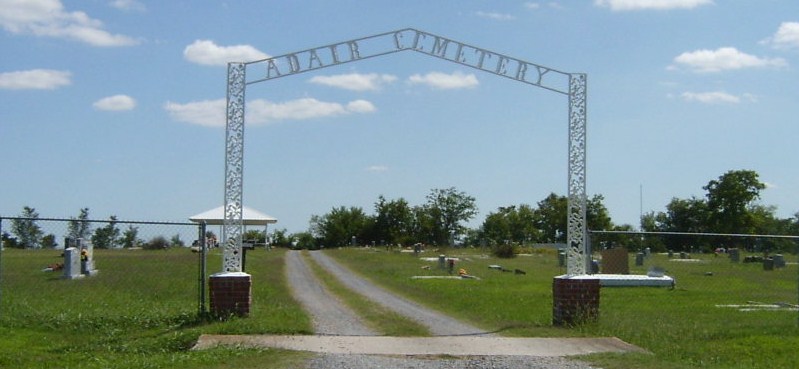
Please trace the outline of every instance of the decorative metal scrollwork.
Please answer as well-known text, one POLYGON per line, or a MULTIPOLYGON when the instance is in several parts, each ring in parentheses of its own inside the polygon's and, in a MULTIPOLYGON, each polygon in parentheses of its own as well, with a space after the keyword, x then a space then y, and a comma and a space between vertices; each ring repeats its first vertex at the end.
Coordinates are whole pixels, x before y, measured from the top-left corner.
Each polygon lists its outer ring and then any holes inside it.
POLYGON ((588 253, 586 241, 586 124, 587 75, 583 74, 571 74, 569 84, 569 158, 567 232, 567 275, 581 275, 586 273, 588 253))
POLYGON ((570 74, 412 28, 408 28, 323 46, 256 61, 228 64, 225 176, 225 219, 223 231, 224 257, 224 272, 241 272, 241 245, 243 234, 242 205, 243 177, 243 146, 245 103, 245 90, 247 85, 328 67, 408 50, 445 60, 569 96, 568 218, 567 222, 568 256, 567 274, 571 275, 586 274, 588 250, 586 231, 586 74, 570 74), (248 67, 256 68, 253 80, 247 81, 245 73, 248 67))
POLYGON ((243 207, 242 203, 243 183, 244 118, 245 108, 245 93, 246 65, 242 63, 228 63, 226 140, 225 159, 225 197, 224 208, 225 218, 223 230, 224 259, 223 266, 225 272, 241 272, 241 253, 243 230, 243 223, 242 219, 243 207))

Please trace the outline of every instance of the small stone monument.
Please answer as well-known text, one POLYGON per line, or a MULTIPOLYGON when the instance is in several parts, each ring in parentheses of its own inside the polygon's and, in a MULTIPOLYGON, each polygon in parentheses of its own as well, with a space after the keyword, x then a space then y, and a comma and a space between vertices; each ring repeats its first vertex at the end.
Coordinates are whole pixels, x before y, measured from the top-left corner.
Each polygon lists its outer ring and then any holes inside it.
POLYGON ((566 252, 564 251, 559 251, 558 254, 558 266, 561 267, 565 267, 566 265, 566 252))
POLYGON ((96 275, 98 271, 94 268, 93 249, 93 245, 90 241, 82 239, 78 239, 77 242, 79 246, 80 250, 80 255, 81 267, 80 271, 82 275, 91 276, 96 275))
POLYGON ((777 268, 783 268, 786 266, 786 262, 784 256, 781 254, 775 254, 773 257, 774 263, 774 267, 777 268))
POLYGON ((629 265, 627 248, 622 247, 616 247, 616 248, 604 250, 601 251, 602 259, 602 274, 629 274, 629 265))
POLYGON ((737 263, 740 262, 740 254, 739 249, 735 248, 732 248, 728 250, 728 254, 731 262, 737 263))
POLYGON ((769 271, 770 271, 774 270, 775 262, 774 264, 774 260, 772 257, 768 257, 764 259, 763 260, 763 266, 764 270, 769 271))
POLYGON ((69 247, 64 250, 64 265, 63 269, 64 273, 62 277, 64 279, 74 279, 79 278, 84 276, 80 272, 80 261, 79 252, 76 247, 69 247))
POLYGON ((643 266, 644 262, 644 258, 645 254, 641 252, 639 252, 636 254, 635 265, 638 266, 643 266))

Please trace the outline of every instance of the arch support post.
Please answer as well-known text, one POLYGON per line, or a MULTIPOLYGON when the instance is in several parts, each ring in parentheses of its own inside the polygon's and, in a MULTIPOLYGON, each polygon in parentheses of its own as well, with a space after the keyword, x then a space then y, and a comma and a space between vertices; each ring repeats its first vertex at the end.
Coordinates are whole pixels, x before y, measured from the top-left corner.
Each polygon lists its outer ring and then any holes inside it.
POLYGON ((224 250, 223 272, 241 272, 241 253, 243 230, 243 207, 242 202, 243 178, 244 125, 246 77, 246 63, 229 63, 227 79, 226 134, 225 160, 224 221, 222 238, 224 250))
POLYGON ((587 113, 586 109, 587 91, 587 74, 571 74, 569 78, 569 106, 568 191, 567 232, 567 275, 584 275, 590 259, 590 252, 588 248, 586 230, 586 129, 587 113))
POLYGON ((243 207, 242 203, 243 183, 244 121, 245 111, 246 63, 229 63, 227 78, 226 129, 225 162, 224 221, 222 233, 223 257, 223 271, 210 276, 209 281, 211 313, 216 317, 225 318, 232 316, 248 316, 252 302, 251 275, 242 272, 243 207))

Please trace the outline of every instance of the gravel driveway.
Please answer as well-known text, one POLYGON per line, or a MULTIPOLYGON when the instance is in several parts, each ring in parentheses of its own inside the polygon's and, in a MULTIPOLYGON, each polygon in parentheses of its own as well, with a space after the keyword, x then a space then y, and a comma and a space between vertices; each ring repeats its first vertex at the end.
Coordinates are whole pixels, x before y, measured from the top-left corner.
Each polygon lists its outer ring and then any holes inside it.
POLYGON ((432 334, 444 336, 457 335, 488 335, 485 331, 400 297, 353 273, 320 251, 313 251, 309 253, 312 258, 342 282, 347 287, 361 294, 385 307, 428 327, 432 334))
MULTIPOLYGON (((561 357, 503 356, 430 357, 408 356, 395 356, 323 353, 306 362, 307 369, 370 369, 374 368, 433 369, 501 369, 543 368, 566 369, 594 369, 586 363, 561 357)), ((289 251, 286 255, 286 270, 290 287, 295 296, 313 317, 315 331, 324 334, 353 335, 375 335, 362 324, 359 318, 323 287, 308 268, 299 251, 289 251)), ((384 306, 427 326, 434 335, 443 336, 450 336, 457 341, 459 336, 492 336, 480 329, 399 297, 376 285, 354 274, 320 251, 311 251, 310 255, 315 261, 325 268, 349 288, 384 306)))
POLYGON ((297 299, 312 318, 314 333, 322 335, 375 335, 376 333, 364 325, 362 321, 352 310, 347 307, 325 288, 324 284, 319 281, 310 269, 299 251, 289 251, 285 256, 286 271, 293 296, 297 299))

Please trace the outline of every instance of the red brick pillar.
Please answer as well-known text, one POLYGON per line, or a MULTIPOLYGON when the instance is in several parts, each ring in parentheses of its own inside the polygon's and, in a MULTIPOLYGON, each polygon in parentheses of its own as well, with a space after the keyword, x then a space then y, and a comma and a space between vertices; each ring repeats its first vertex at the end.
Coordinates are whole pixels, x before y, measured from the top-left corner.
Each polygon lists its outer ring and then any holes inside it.
POLYGON ((213 315, 221 318, 225 318, 233 315, 245 317, 249 315, 252 301, 252 287, 251 275, 241 272, 224 272, 211 275, 209 278, 210 300, 210 310, 213 315))
POLYGON ((559 276, 554 278, 553 285, 553 324, 558 326, 567 325, 574 325, 586 322, 594 321, 598 318, 599 312, 600 290, 600 283, 599 279, 588 276, 559 276))

